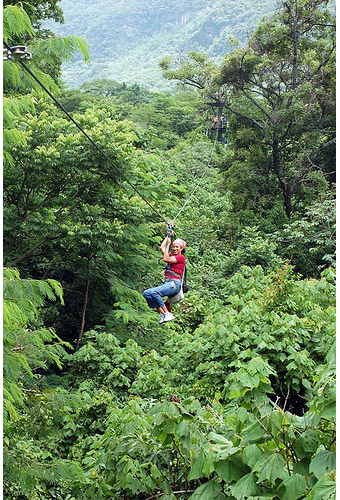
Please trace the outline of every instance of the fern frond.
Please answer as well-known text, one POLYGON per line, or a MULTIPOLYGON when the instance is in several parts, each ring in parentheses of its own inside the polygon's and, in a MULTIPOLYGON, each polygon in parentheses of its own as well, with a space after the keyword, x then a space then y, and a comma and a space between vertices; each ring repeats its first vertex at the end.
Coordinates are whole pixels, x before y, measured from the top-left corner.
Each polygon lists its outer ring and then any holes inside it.
POLYGON ((33 54, 38 54, 46 59, 46 57, 57 56, 64 61, 69 62, 72 60, 77 51, 80 51, 84 58, 85 62, 89 62, 88 42, 85 41, 77 36, 68 36, 64 37, 55 37, 42 40, 35 40, 30 44, 29 49, 33 54))
POLYGON ((23 87, 20 76, 19 66, 15 64, 10 61, 5 61, 3 65, 3 76, 4 88, 9 87, 20 89, 24 88, 23 87))
POLYGON ((14 420, 12 421, 18 420, 19 416, 17 411, 13 403, 14 403, 14 399, 11 393, 11 391, 4 386, 3 389, 4 414, 4 424, 9 420, 14 420))
MULTIPOLYGON (((31 62, 30 68, 35 75, 43 84, 46 88, 55 94, 60 94, 60 89, 54 81, 52 77, 46 73, 40 70, 36 65, 31 62)), ((20 86, 25 89, 29 91, 29 90, 36 89, 40 90, 41 88, 40 86, 30 74, 22 68, 20 66, 19 70, 20 86)))
POLYGON ((85 63, 89 63, 90 61, 89 50, 88 52, 89 47, 89 43, 87 40, 83 40, 83 39, 79 37, 74 35, 73 37, 75 40, 77 44, 78 49, 81 53, 84 58, 85 63))
POLYGON ((3 132, 3 146, 8 150, 15 146, 23 146, 27 144, 27 142, 26 137, 24 132, 17 129, 5 129, 3 132))
MULTIPOLYGON (((12 61, 5 61, 3 67, 3 80, 5 89, 12 89, 22 91, 24 90, 28 92, 33 89, 41 89, 40 85, 36 81, 19 63, 12 61)), ((41 71, 33 61, 30 61, 29 66, 32 71, 35 75, 43 84, 46 87, 51 91, 56 94, 60 92, 58 87, 50 75, 41 71)))
POLYGON ((59 298, 60 301, 62 305, 64 305, 63 294, 63 292, 62 287, 58 281, 51 279, 47 279, 47 282, 51 287, 54 292, 56 297, 59 298))
POLYGON ((14 304, 16 303, 21 310, 28 315, 28 319, 32 317, 32 312, 36 315, 36 308, 44 305, 46 298, 53 300, 60 299, 61 303, 63 303, 62 292, 62 286, 55 280, 49 280, 45 281, 37 280, 30 280, 20 279, 20 276, 17 270, 8 270, 8 267, 4 272, 3 292, 5 300, 14 304))
POLYGON ((3 278, 9 280, 18 279, 20 278, 20 274, 18 269, 16 268, 9 268, 5 267, 3 270, 3 278))
POLYGON ((7 42, 12 38, 20 36, 24 34, 34 35, 34 31, 32 27, 31 22, 29 17, 23 8, 15 5, 7 5, 3 10, 3 39, 7 42))
POLYGON ((54 300, 58 298, 63 303, 61 284, 54 280, 45 281, 26 279, 21 279, 18 269, 4 268, 3 294, 4 343, 3 354, 4 386, 7 390, 4 394, 4 407, 5 417, 10 420, 16 418, 17 408, 26 404, 29 397, 22 395, 20 384, 27 383, 28 379, 34 379, 35 375, 32 368, 47 369, 50 364, 55 364, 62 369, 61 359, 65 356, 64 346, 72 347, 67 343, 63 342, 51 328, 42 328, 31 330, 28 326, 33 321, 37 321, 39 309, 47 299, 54 300))
POLYGON ((4 328, 11 327, 25 327, 27 323, 28 319, 33 319, 34 315, 32 314, 35 309, 32 303, 29 304, 33 307, 27 307, 27 303, 20 306, 14 302, 9 300, 5 300, 3 306, 3 320, 4 328))
POLYGON ((10 128, 13 126, 13 122, 21 116, 21 113, 35 113, 35 98, 31 95, 26 95, 24 96, 19 96, 3 97, 3 118, 4 126, 10 128))
POLYGON ((7 168, 11 168, 13 167, 15 163, 13 158, 11 154, 8 151, 4 150, 3 153, 3 165, 4 169, 7 168))
POLYGON ((20 351, 15 351, 15 352, 10 349, 4 349, 4 359, 3 363, 4 379, 4 386, 9 386, 13 381, 16 382, 19 378, 22 372, 24 372, 32 378, 33 374, 26 358, 20 351))

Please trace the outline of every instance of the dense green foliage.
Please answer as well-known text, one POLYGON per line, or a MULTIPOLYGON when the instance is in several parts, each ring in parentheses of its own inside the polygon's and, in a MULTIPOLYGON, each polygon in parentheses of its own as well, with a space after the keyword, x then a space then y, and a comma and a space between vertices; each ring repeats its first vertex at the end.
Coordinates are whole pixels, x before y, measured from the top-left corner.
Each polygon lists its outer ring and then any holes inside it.
POLYGON ((309 0, 290 0, 273 19, 260 25, 246 47, 226 56, 228 63, 218 67, 206 55, 191 51, 175 69, 167 57, 161 67, 168 78, 196 84, 167 93, 152 92, 137 84, 127 85, 108 79, 97 79, 74 90, 63 90, 49 68, 55 57, 69 58, 83 43, 75 38, 46 42, 33 28, 57 2, 42 2, 41 13, 31 1, 31 20, 18 5, 5 6, 5 36, 9 41, 26 34, 39 49, 40 56, 29 63, 111 161, 107 161, 66 116, 28 79, 22 79, 20 64, 6 62, 5 85, 4 254, 4 490, 7 500, 266 500, 335 500, 335 236, 333 156, 333 76, 332 19, 318 0, 311 15, 309 0), (186 251, 189 291, 181 304, 173 306, 175 321, 159 326, 158 315, 147 307, 141 291, 163 279, 159 248, 168 220, 176 217, 175 234, 188 242, 186 251), (317 32, 306 32, 298 49, 299 71, 312 71, 310 85, 282 89, 274 120, 271 98, 265 92, 277 92, 278 65, 290 72, 289 44, 269 44, 268 28, 286 33, 287 8, 297 8, 300 22, 327 24, 317 32), (219 102, 221 89, 228 95, 228 144, 219 143, 202 108, 209 99, 219 102), (273 162, 273 137, 287 126, 287 134, 279 140, 280 173, 288 183, 295 180, 299 187, 291 194, 292 208, 289 212, 273 162), (266 89, 261 99, 248 100, 254 84, 266 89), (319 67, 326 50, 330 59, 319 67), (240 61, 244 66, 239 74, 235 68, 240 61))
MULTIPOLYGON (((245 267, 228 282, 228 304, 210 298, 204 306, 204 318, 196 328, 191 320, 203 312, 193 298, 184 307, 181 323, 166 332, 162 349, 144 351, 132 338, 122 346, 112 333, 91 331, 86 334, 86 342, 76 353, 64 356, 67 367, 63 376, 35 377, 33 387, 24 378, 32 374, 27 366, 38 365, 40 356, 46 357, 49 347, 39 342, 39 358, 34 352, 36 340, 41 338, 41 331, 31 330, 29 343, 16 334, 16 351, 8 344, 8 353, 11 369, 7 376, 18 393, 23 388, 26 394, 24 412, 22 399, 12 402, 21 408, 11 416, 6 444, 9 448, 6 466, 13 477, 12 469, 30 435, 30 460, 21 456, 15 475, 20 483, 9 487, 14 499, 21 489, 32 499, 30 491, 39 484, 37 498, 59 498, 59 494, 85 499, 102 498, 148 498, 156 492, 162 498, 176 498, 173 492, 194 493, 191 498, 226 498, 241 499, 245 491, 257 498, 334 498, 334 454, 335 371, 334 332, 334 273, 326 272, 320 280, 294 280, 288 267, 276 273, 267 274, 258 266, 254 268, 245 267), (27 431, 18 437, 17 419, 27 431), (52 467, 52 476, 43 468, 52 467)), ((41 303, 36 290, 47 291, 47 283, 20 282, 18 274, 7 272, 6 279, 17 278, 5 284, 5 299, 12 302, 30 285, 30 298, 41 303)), ((10 331, 18 330, 16 324, 9 324, 10 331)), ((60 351, 53 359, 59 361, 60 351)))

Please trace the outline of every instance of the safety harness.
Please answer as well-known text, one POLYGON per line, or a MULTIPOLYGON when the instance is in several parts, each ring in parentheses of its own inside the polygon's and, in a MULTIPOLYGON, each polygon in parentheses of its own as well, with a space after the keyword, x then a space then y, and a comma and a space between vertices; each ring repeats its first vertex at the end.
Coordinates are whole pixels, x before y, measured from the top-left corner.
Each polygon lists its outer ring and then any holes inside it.
MULTIPOLYGON (((188 288, 186 284, 186 266, 184 266, 184 269, 182 275, 179 274, 174 271, 170 270, 170 264, 169 262, 166 268, 166 273, 170 274, 170 281, 175 275, 175 277, 180 279, 181 287, 180 285, 180 290, 178 293, 171 296, 168 296, 168 301, 171 303, 176 303, 182 301, 184 297, 184 293, 188 292, 188 288)), ((168 222, 167 237, 171 239, 172 241, 172 232, 174 228, 174 226, 172 222, 168 222)))

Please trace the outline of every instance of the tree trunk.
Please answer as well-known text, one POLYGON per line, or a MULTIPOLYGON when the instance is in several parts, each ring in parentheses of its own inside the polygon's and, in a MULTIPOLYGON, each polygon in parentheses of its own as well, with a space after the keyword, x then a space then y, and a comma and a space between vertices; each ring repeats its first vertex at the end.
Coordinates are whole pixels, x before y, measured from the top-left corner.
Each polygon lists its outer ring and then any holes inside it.
POLYGON ((223 125, 221 120, 222 114, 222 104, 220 104, 220 106, 218 108, 218 141, 221 142, 222 142, 222 131, 223 125))
POLYGON ((286 181, 283 170, 281 166, 278 140, 274 139, 272 152, 273 162, 273 168, 278 178, 282 193, 285 211, 289 219, 292 211, 291 192, 291 188, 288 182, 286 181))
POLYGON ((81 319, 81 325, 76 346, 75 351, 77 351, 79 347, 84 331, 86 315, 86 312, 88 304, 89 287, 90 281, 89 274, 90 276, 90 263, 93 256, 93 254, 92 254, 87 258, 86 283, 84 301, 81 319))

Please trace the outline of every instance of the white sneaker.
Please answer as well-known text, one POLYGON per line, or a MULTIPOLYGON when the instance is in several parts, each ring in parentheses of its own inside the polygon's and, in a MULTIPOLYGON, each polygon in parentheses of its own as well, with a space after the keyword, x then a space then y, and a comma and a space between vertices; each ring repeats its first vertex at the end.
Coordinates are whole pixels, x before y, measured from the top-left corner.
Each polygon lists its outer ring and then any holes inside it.
POLYGON ((165 313, 160 313, 160 317, 159 324, 162 324, 164 321, 165 313))
POLYGON ((168 312, 167 311, 164 315, 164 320, 161 322, 167 322, 172 320, 175 319, 174 315, 172 313, 168 312))

